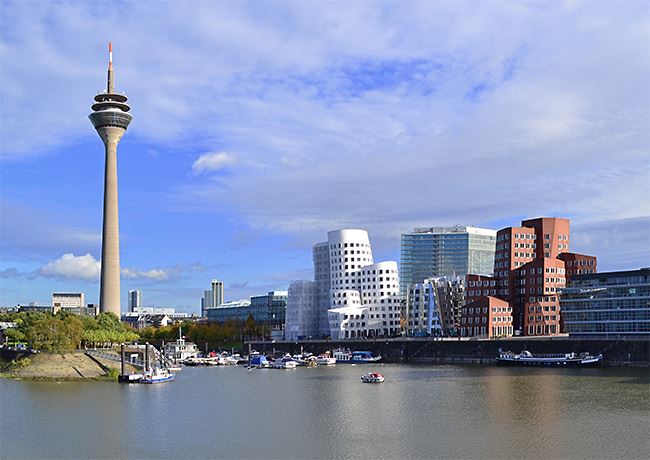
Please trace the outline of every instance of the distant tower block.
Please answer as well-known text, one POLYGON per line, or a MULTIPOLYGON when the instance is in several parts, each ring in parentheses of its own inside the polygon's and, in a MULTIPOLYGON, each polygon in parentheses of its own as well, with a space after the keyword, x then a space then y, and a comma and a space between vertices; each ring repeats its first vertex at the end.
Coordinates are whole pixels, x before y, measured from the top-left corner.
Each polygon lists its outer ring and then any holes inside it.
POLYGON ((130 109, 125 94, 115 94, 112 61, 112 46, 109 42, 109 59, 107 89, 105 93, 97 94, 94 98, 95 102, 92 106, 93 113, 88 116, 105 145, 105 171, 102 245, 100 291, 100 311, 113 313, 120 317, 120 274, 117 167, 117 145, 132 119, 132 115, 128 113, 130 109))

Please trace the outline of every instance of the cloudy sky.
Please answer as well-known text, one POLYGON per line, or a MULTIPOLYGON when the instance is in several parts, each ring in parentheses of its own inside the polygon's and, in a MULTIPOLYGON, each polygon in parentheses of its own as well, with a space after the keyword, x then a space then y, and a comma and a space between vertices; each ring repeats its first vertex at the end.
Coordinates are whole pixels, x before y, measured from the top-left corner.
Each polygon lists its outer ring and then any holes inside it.
POLYGON ((106 86, 107 42, 112 40, 117 90, 127 93, 135 119, 118 147, 123 304, 128 289, 143 289, 143 303, 198 313, 201 293, 212 277, 224 280, 228 300, 288 287, 289 280, 311 278, 311 244, 324 239, 327 230, 344 227, 366 228, 370 233, 376 260, 399 258, 399 235, 415 226, 471 224, 493 228, 515 225, 528 217, 559 216, 572 218, 572 250, 598 255, 600 270, 631 269, 650 265, 650 8, 646 1, 546 1, 256 2, 55 2, 3 1, 0 17, 0 193, 1 215, 0 306, 35 301, 49 305, 52 291, 84 291, 88 302, 98 301, 103 165, 103 146, 87 117, 94 94, 106 86))

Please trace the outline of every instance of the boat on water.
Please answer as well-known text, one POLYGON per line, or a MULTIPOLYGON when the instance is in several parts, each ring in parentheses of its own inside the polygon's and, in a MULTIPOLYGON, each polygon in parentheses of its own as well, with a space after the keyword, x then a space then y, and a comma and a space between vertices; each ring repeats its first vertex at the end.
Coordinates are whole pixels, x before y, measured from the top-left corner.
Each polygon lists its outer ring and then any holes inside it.
POLYGON ((271 366, 269 362, 266 357, 267 356, 261 355, 256 355, 251 358, 250 363, 250 367, 253 368, 268 368, 271 366))
POLYGON ((140 383, 149 384, 169 382, 174 380, 175 374, 164 368, 154 368, 156 369, 146 371, 143 375, 139 382, 140 383))
POLYGON ((288 355, 280 359, 277 359, 273 362, 272 367, 278 369, 294 369, 297 367, 298 363, 289 355, 288 355))
POLYGON ((348 350, 338 350, 334 352, 334 357, 337 363, 352 363, 356 364, 369 363, 374 363, 379 361, 383 358, 380 356, 373 356, 372 352, 368 351, 352 351, 348 350))
POLYGON ((122 383, 139 383, 142 379, 144 374, 140 373, 130 373, 132 374, 127 374, 119 375, 118 377, 118 381, 122 383))
POLYGON ((335 357, 331 356, 329 352, 317 356, 316 361, 318 365, 331 365, 336 364, 337 361, 335 357))
POLYGON ((182 363, 188 359, 197 358, 199 353, 198 347, 194 343, 186 341, 184 336, 182 334, 182 328, 179 327, 179 335, 178 340, 170 342, 164 345, 163 352, 166 359, 171 361, 175 364, 182 363))
POLYGON ((519 355, 509 351, 500 350, 496 360, 497 365, 516 366, 547 366, 570 367, 581 367, 598 366, 601 362, 603 358, 603 354, 592 355, 586 352, 578 354, 574 353, 558 354, 539 354, 535 355, 524 349, 519 355))
POLYGON ((361 376, 361 381, 364 383, 382 383, 386 380, 382 374, 375 372, 370 372, 361 376))

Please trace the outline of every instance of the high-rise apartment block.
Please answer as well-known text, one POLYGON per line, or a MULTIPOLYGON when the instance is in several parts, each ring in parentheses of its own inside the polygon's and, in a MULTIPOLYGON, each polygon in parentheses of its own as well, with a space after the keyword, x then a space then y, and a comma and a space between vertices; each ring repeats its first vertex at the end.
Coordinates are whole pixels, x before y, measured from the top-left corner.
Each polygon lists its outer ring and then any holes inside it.
POLYGON ((496 230, 467 226, 415 228, 413 232, 401 235, 401 262, 400 291, 401 295, 406 296, 408 285, 421 283, 426 279, 444 276, 452 278, 457 277, 464 277, 469 273, 491 275, 493 271, 496 239, 496 230))
MULTIPOLYGON (((498 231, 494 267, 494 279, 496 286, 496 297, 508 302, 513 310, 513 327, 516 332, 527 335, 555 335, 562 331, 559 298, 559 290, 565 287, 568 278, 567 263, 574 260, 591 262, 589 266, 596 270, 596 257, 569 253, 570 237, 569 219, 560 218, 537 218, 523 221, 520 227, 508 227, 498 231)), ((494 297, 492 279, 488 279, 490 291, 490 295, 494 297)), ((468 283, 473 280, 468 276, 468 283)), ((481 286, 482 292, 486 286, 481 286)))
POLYGON ((139 290, 130 290, 128 293, 128 302, 129 312, 134 312, 142 306, 142 292, 139 290))
POLYGON ((201 316, 206 317, 208 308, 214 308, 224 303, 224 287, 223 282, 216 279, 211 280, 211 290, 205 290, 203 296, 201 300, 201 316))
POLYGON ((289 285, 285 337, 289 340, 330 336, 334 339, 385 336, 401 334, 400 306, 397 263, 393 261, 374 263, 372 252, 367 232, 359 229, 345 229, 328 232, 328 241, 315 244, 313 248, 314 270, 314 281, 294 281, 289 285))

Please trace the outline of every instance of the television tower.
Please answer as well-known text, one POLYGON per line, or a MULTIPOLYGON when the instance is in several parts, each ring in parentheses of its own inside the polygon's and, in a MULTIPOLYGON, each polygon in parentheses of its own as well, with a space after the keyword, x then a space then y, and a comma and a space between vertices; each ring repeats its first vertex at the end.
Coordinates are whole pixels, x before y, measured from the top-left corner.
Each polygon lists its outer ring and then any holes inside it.
POLYGON ((113 313, 120 317, 120 271, 119 248, 118 197, 117 172, 117 145, 132 119, 132 115, 128 113, 131 107, 126 103, 127 97, 123 94, 116 94, 114 90, 114 80, 112 64, 112 46, 109 42, 108 82, 106 92, 99 93, 94 98, 95 102, 92 106, 93 113, 88 116, 105 145, 105 171, 101 267, 100 290, 100 311, 113 313))

